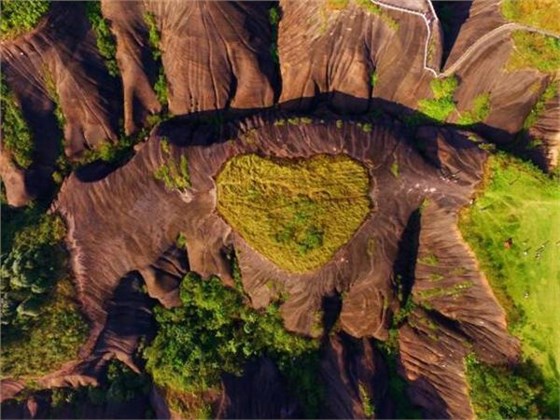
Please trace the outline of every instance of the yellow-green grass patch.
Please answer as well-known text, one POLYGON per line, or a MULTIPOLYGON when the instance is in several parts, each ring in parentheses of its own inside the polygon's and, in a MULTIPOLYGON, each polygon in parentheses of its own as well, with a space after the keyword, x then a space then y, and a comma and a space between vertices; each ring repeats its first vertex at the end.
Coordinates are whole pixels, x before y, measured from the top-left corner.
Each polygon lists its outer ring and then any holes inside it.
POLYGON ((502 0, 502 13, 506 19, 529 26, 558 33, 560 34, 560 2, 557 0, 502 0))
POLYGON ((255 154, 247 154, 234 157, 226 163, 217 177, 218 211, 222 216, 252 247, 278 266, 290 272, 302 273, 318 268, 328 262, 341 247, 348 242, 370 212, 372 203, 369 194, 370 181, 366 167, 345 155, 318 155, 308 159, 277 159, 261 157, 255 154))

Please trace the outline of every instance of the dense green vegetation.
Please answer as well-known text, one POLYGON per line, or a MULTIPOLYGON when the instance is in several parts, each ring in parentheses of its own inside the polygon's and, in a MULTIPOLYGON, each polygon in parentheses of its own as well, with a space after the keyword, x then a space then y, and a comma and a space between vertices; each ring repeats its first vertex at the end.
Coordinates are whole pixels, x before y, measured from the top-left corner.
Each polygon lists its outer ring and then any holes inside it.
POLYGON ((2 322, 2 351, 1 356, 3 376, 39 376, 55 369, 63 363, 76 357, 78 348, 83 342, 89 328, 80 314, 74 301, 75 293, 70 282, 65 276, 65 254, 62 243, 65 233, 64 225, 58 217, 45 214, 37 205, 22 210, 3 208, 2 233, 2 250, 9 250, 8 255, 2 255, 2 264, 0 272, 0 282, 2 322))
POLYGON ((292 272, 305 272, 319 267, 329 261, 337 250, 349 240, 368 214, 370 209, 369 188, 369 179, 367 171, 362 165, 344 155, 335 156, 319 155, 306 160, 275 160, 249 154, 234 157, 226 163, 217 178, 218 210, 225 220, 243 236, 254 248, 280 267, 292 272))
POLYGON ((490 93, 484 93, 476 96, 473 101, 471 109, 463 112, 460 116, 458 120, 458 124, 463 125, 470 125, 482 122, 487 118, 490 113, 490 93))
POLYGON ((537 28, 554 32, 560 33, 560 19, 557 18, 560 16, 560 3, 556 0, 502 0, 501 5, 501 9, 504 16, 508 20, 537 28))
POLYGON ((7 235, 13 234, 13 238, 5 237, 3 231, 3 249, 9 249, 9 253, 2 256, 2 262, 0 272, 2 299, 2 325, 15 325, 24 324, 27 320, 38 316, 41 305, 56 283, 58 277, 64 273, 64 252, 61 245, 65 232, 64 225, 58 217, 48 215, 36 216, 36 220, 30 220, 34 216, 21 217, 8 222, 3 219, 3 226, 7 231, 7 235), (27 219, 31 223, 19 231, 15 231, 13 224, 27 219))
POLYGON ((26 378, 37 377, 53 371, 60 367, 64 363, 77 357, 79 348, 85 341, 88 331, 88 326, 74 301, 75 293, 72 286, 68 280, 64 279, 59 281, 52 291, 50 298, 41 305, 32 308, 24 314, 33 319, 20 320, 16 325, 2 326, 2 350, 1 357, 3 377, 21 377, 26 378))
POLYGON ((162 63, 161 42, 161 35, 158 26, 156 16, 150 12, 146 12, 144 15, 144 21, 148 30, 148 41, 152 51, 152 55, 158 66, 159 72, 154 85, 154 90, 158 98, 158 100, 162 105, 166 105, 168 102, 168 88, 167 81, 162 63))
POLYGON ((10 153, 16 164, 23 168, 28 168, 32 161, 34 146, 30 129, 27 124, 24 118, 18 103, 14 95, 10 90, 2 75, 0 75, 0 110, 1 116, 2 144, 10 153))
POLYGON ((36 27, 40 20, 48 11, 50 7, 50 1, 42 0, 28 0, 24 1, 12 0, 2 0, 1 7, 2 18, 0 21, 0 40, 12 39, 29 31, 36 27))
POLYGON ((164 156, 167 160, 165 163, 158 167, 154 173, 154 178, 164 183, 165 187, 169 190, 175 190, 184 191, 191 186, 190 175, 189 176, 188 161, 186 155, 181 155, 178 163, 172 156, 170 146, 167 140, 162 139, 160 143, 160 147, 164 156))
POLYGON ((432 99, 423 99, 418 102, 418 110, 430 119, 439 122, 445 122, 450 115, 456 110, 456 105, 454 99, 454 95, 458 85, 458 80, 454 75, 446 78, 436 78, 431 81, 430 86, 432 91, 433 97, 432 99))
POLYGON ((220 375, 225 372, 238 375, 242 373, 245 362, 251 358, 265 353, 275 358, 281 369, 288 369, 293 362, 293 358, 300 357, 317 349, 317 343, 312 340, 293 335, 284 329, 277 305, 271 305, 264 311, 258 312, 245 304, 244 297, 238 290, 225 287, 219 278, 213 277, 206 280, 194 273, 189 273, 183 280, 180 287, 181 307, 172 309, 155 308, 155 314, 159 327, 158 335, 144 353, 147 360, 147 369, 152 375, 157 384, 168 388, 189 392, 200 392, 219 384, 220 375))
POLYGON ((556 395, 556 409, 553 402, 544 400, 546 393, 557 394, 557 387, 547 390, 543 389, 542 380, 538 371, 531 364, 525 363, 512 369, 504 366, 492 366, 481 363, 471 354, 465 360, 470 395, 474 410, 477 417, 487 419, 554 418, 558 413, 558 400, 556 395))
MULTIPOLYGON (((560 299, 558 248, 560 244, 560 230, 551 221, 560 219, 560 187, 556 181, 548 177, 530 164, 504 154, 490 156, 489 165, 490 172, 485 188, 474 204, 462 214, 460 226, 463 236, 474 250, 482 269, 486 274, 499 301, 506 311, 511 331, 521 339, 524 358, 541 369, 546 383, 545 389, 557 389, 560 376, 560 335, 557 327, 560 323, 560 314, 557 309, 557 303, 560 299)), ((553 401, 555 395, 549 395, 548 400, 553 401)))
POLYGON ((527 69, 533 68, 545 73, 552 73, 560 70, 560 39, 554 37, 543 35, 539 33, 523 31, 514 31, 512 34, 513 48, 506 66, 507 71, 527 69))
POLYGON ((170 390, 181 392, 204 392, 218 385, 223 372, 240 375, 246 362, 255 357, 265 354, 274 359, 281 370, 293 385, 293 389, 309 391, 308 398, 317 394, 316 380, 308 367, 314 367, 313 357, 318 347, 318 341, 291 334, 284 329, 277 305, 270 305, 264 310, 258 311, 249 307, 240 288, 226 288, 218 277, 212 277, 206 280, 194 273, 189 273, 183 280, 180 286, 181 307, 170 309, 155 307, 155 316, 158 323, 158 333, 151 345, 143 351, 147 361, 146 367, 156 384, 170 390))
POLYGON ((119 75, 119 70, 116 59, 116 40, 111 32, 109 24, 102 14, 100 1, 85 1, 86 10, 86 14, 92 28, 95 33, 96 39, 97 47, 101 55, 105 60, 106 66, 110 75, 115 76, 119 75))

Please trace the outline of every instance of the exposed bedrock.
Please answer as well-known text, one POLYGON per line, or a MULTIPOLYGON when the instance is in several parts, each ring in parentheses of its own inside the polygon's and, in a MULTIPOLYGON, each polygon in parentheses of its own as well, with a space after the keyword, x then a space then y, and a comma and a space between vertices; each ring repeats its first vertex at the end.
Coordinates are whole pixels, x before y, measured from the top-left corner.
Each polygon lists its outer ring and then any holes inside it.
MULTIPOLYGON (((114 81, 109 76, 96 48, 95 38, 86 19, 83 5, 79 3, 54 4, 52 10, 35 30, 13 41, 5 41, 1 46, 3 71, 5 71, 11 88, 23 102, 22 107, 28 114, 35 132, 41 135, 45 130, 45 119, 51 118, 51 127, 54 108, 53 101, 58 101, 65 120, 64 129, 65 147, 67 155, 71 157, 80 153, 85 149, 94 147, 108 140, 115 140, 118 121, 115 116, 120 100, 114 81)), ((47 148, 57 150, 56 144, 49 144, 47 148)))
MULTIPOLYGON (((244 289, 257 309, 280 297, 285 300, 281 307, 286 329, 316 337, 323 332, 322 314, 328 318, 324 298, 341 293, 340 328, 356 338, 386 339, 393 312, 399 307, 394 278, 410 261, 402 255, 417 256, 416 270, 410 273, 413 300, 427 309, 427 315, 414 315, 410 325, 400 328, 403 372, 414 384, 414 401, 429 410, 428 397, 442 401, 429 412, 436 416, 465 416, 462 357, 472 347, 486 362, 515 362, 519 344, 507 334, 504 315, 456 228, 458 210, 467 204, 481 179, 486 155, 464 132, 426 127, 417 130, 416 143, 422 146, 420 153, 406 137, 406 132, 399 124, 358 122, 268 114, 226 124, 219 132, 213 126, 173 119, 156 130, 131 161, 99 181, 81 180, 75 173, 65 182, 55 206, 69 224, 68 242, 80 301, 94 328, 89 343, 97 343, 91 359, 113 354, 127 362, 138 338, 127 314, 137 320, 143 304, 116 312, 122 314, 116 325, 108 303, 124 275, 137 272, 145 278, 149 293, 167 306, 177 305, 176 285, 188 269, 205 276, 219 275, 226 284, 232 284, 230 253, 232 248, 237 256, 244 289), (370 178, 369 195, 373 204, 369 215, 346 244, 324 266, 301 273, 283 270, 259 253, 217 213, 216 178, 224 164, 234 156, 249 153, 285 159, 308 158, 320 154, 345 154, 364 165, 370 178), (191 186, 182 192, 168 189, 153 174, 162 165, 180 161, 183 156, 187 160, 191 186), (439 376, 430 372, 434 352, 454 354, 456 369, 439 376), (444 339, 426 342, 424 323, 442 330, 444 339), (180 233, 186 241, 186 254, 175 246, 180 233), (421 222, 410 225, 411 215, 418 214, 421 207, 421 222), (123 338, 112 324, 131 332, 123 338), (418 241, 410 241, 410 235, 417 235, 418 241), (115 206, 113 197, 119 197, 119 205, 115 206), (426 266, 426 260, 440 263, 426 266)), ((335 338, 328 343, 324 364, 339 363, 340 377, 327 378, 334 388, 332 414, 360 416, 353 391, 337 389, 338 383, 352 377, 355 388, 354 362, 340 360, 345 351, 335 338)), ((371 347, 363 347, 364 369, 376 376, 371 347)), ((367 389, 377 398, 376 384, 367 389)))
POLYGON ((120 99, 115 80, 110 78, 97 51, 94 37, 86 20, 83 4, 65 4, 54 4, 51 11, 35 30, 15 40, 1 42, 0 47, 3 73, 7 83, 20 104, 23 115, 30 129, 34 144, 31 167, 23 171, 24 182, 16 182, 14 178, 20 176, 17 169, 10 169, 9 165, 2 165, 2 178, 6 180, 9 203, 16 206, 26 204, 31 199, 48 193, 53 187, 51 176, 62 146, 68 157, 72 158, 80 155, 84 150, 96 147, 106 141, 114 141, 116 137, 120 99), (63 115, 64 121, 57 123, 56 113, 63 115), (63 134, 58 125, 63 123, 63 134))
POLYGON ((238 377, 231 375, 225 375, 222 382, 223 390, 217 413, 217 418, 299 418, 303 416, 302 410, 294 395, 290 391, 276 366, 270 359, 264 357, 249 363, 246 367, 242 377, 238 377))
POLYGON ((148 30, 144 16, 149 13, 154 16, 161 38, 162 62, 169 89, 168 102, 170 112, 176 115, 228 108, 239 109, 264 108, 273 105, 278 76, 270 51, 272 43, 272 34, 268 16, 269 2, 166 1, 126 2, 103 0, 103 13, 111 22, 117 41, 117 55, 122 74, 124 88, 125 124, 127 132, 133 131, 139 118, 147 112, 158 112, 163 104, 159 104, 152 87, 155 81, 155 63, 148 41, 148 30))
POLYGON ((387 386, 387 370, 381 357, 369 339, 356 340, 344 334, 334 334, 327 337, 321 360, 321 368, 320 373, 325 389, 325 406, 321 414, 325 418, 364 418, 368 416, 364 412, 364 400, 368 399, 378 409, 376 415, 382 418, 389 414, 385 410, 387 401, 385 397, 387 386))
MULTIPOLYGON (((428 29, 421 17, 408 13, 382 8, 382 14, 376 14, 352 0, 347 7, 340 9, 330 7, 328 1, 304 3, 294 0, 280 1, 282 16, 279 27, 278 45, 282 80, 282 91, 280 102, 299 100, 290 106, 305 109, 314 102, 312 98, 321 93, 329 94, 332 105, 340 112, 349 113, 365 112, 368 108, 368 100, 374 96, 415 108, 417 98, 427 96, 429 91, 430 72, 424 69, 424 55, 428 29), (357 102, 347 103, 344 94, 366 100, 361 104, 357 102), (372 87, 372 77, 375 73, 375 81, 372 87)), ((436 41, 435 47, 441 58, 441 43, 436 41)))

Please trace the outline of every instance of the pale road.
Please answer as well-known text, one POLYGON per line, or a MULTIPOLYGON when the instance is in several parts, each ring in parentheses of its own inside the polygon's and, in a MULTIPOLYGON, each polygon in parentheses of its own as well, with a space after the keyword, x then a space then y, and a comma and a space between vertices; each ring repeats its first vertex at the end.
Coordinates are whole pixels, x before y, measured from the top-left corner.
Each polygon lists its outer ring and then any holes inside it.
POLYGON ((379 0, 371 0, 373 4, 389 9, 420 16, 423 20, 426 26, 428 35, 427 34, 424 51, 424 69, 431 72, 435 76, 439 78, 443 77, 447 77, 454 73, 474 52, 493 37, 505 31, 522 30, 533 32, 556 38, 560 38, 558 34, 516 23, 508 23, 498 27, 487 33, 477 40, 449 67, 444 72, 440 72, 440 69, 436 69, 429 67, 427 61, 429 44, 432 34, 430 24, 438 19, 430 0, 425 1, 429 7, 429 11, 422 11, 400 6, 396 6, 379 0))

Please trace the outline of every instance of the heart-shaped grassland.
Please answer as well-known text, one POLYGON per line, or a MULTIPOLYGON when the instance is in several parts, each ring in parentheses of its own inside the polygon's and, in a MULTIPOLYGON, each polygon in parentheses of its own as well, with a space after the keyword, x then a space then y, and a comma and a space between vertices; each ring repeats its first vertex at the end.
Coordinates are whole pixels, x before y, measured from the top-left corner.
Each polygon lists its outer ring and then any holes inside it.
POLYGON ((308 159, 281 159, 262 157, 255 154, 244 154, 232 158, 226 162, 217 177, 218 212, 247 242, 250 246, 281 268, 291 272, 302 273, 316 269, 327 263, 340 248, 348 242, 370 212, 371 200, 369 196, 370 182, 367 170, 362 164, 346 155, 317 155, 308 159))

